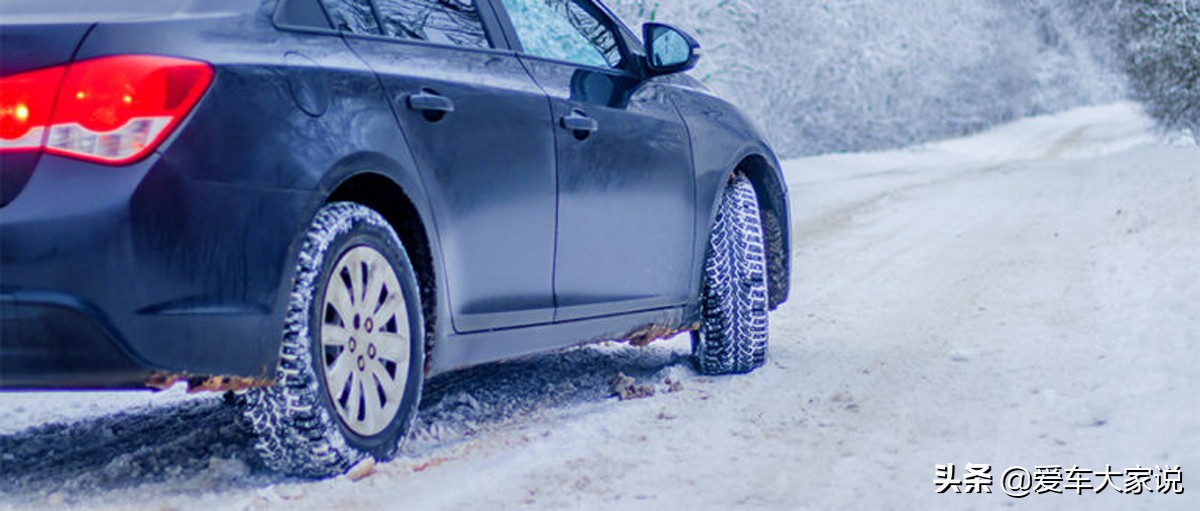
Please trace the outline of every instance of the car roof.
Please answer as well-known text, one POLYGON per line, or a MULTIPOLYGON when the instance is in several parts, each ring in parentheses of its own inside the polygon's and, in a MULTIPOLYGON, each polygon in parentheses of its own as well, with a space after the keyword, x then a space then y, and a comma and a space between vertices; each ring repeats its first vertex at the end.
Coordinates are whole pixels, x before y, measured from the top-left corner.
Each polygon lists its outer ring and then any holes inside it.
POLYGON ((129 21, 224 13, 242 13, 252 11, 260 6, 262 0, 0 0, 0 13, 3 24, 56 23, 129 21))

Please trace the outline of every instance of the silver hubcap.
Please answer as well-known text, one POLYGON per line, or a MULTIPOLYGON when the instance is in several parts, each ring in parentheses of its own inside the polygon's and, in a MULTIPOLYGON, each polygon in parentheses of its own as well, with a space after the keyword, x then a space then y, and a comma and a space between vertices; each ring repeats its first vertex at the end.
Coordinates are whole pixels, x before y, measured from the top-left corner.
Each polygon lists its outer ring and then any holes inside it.
POLYGON ((370 436, 382 432, 397 414, 406 387, 410 360, 409 318, 396 273, 383 255, 375 249, 360 245, 350 250, 339 259, 325 289, 320 332, 325 383, 336 412, 349 429, 358 435, 370 436))

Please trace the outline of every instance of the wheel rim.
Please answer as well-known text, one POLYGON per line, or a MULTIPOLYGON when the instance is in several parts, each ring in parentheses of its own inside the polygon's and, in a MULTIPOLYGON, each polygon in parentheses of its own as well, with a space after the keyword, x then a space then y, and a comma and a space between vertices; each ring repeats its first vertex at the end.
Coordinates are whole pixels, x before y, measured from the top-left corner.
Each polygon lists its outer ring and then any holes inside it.
POLYGON ((408 314, 397 276, 391 265, 379 251, 367 246, 358 246, 341 255, 326 285, 319 336, 321 342, 324 382, 333 406, 342 422, 354 433, 364 436, 379 434, 391 423, 399 409, 407 385, 410 357, 410 342, 408 314))

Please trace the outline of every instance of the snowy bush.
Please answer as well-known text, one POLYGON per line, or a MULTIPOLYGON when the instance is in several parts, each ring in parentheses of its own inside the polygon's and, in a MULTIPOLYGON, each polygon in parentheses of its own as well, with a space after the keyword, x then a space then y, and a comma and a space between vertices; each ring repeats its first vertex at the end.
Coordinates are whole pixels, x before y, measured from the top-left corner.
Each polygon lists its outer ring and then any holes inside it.
POLYGON ((1200 143, 1200 0, 1142 0, 1134 3, 1126 2, 1121 20, 1121 33, 1132 89, 1135 96, 1144 102, 1148 113, 1167 129, 1188 131, 1200 143))
POLYGON ((1105 56, 1092 53, 1086 31, 1074 28, 1078 17, 1062 1, 1048 0, 697 0, 609 0, 609 4, 631 24, 653 20, 675 24, 694 33, 704 47, 704 57, 694 75, 759 121, 782 156, 888 148, 965 134, 1021 116, 1053 111, 1121 96, 1123 81, 1103 63, 1105 56))

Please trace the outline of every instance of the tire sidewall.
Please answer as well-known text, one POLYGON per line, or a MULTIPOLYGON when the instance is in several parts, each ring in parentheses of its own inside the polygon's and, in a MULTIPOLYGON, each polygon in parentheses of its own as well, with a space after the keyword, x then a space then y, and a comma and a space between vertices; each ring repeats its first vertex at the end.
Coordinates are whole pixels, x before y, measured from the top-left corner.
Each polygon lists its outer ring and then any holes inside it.
POLYGON ((407 434, 415 417, 423 381, 424 357, 424 328, 415 273, 406 252, 394 233, 390 228, 356 219, 347 231, 336 235, 325 250, 318 281, 313 288, 314 295, 310 302, 307 316, 310 370, 319 384, 318 401, 330 416, 349 446, 381 460, 391 458, 403 436, 407 434), (334 407, 327 385, 321 340, 321 325, 326 293, 336 265, 344 254, 359 246, 367 246, 381 253, 390 264, 398 279, 408 316, 410 360, 404 395, 395 416, 386 428, 378 434, 367 436, 357 434, 346 425, 334 407))

